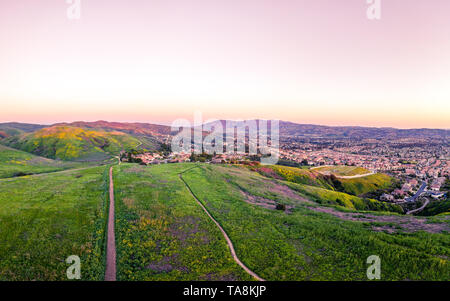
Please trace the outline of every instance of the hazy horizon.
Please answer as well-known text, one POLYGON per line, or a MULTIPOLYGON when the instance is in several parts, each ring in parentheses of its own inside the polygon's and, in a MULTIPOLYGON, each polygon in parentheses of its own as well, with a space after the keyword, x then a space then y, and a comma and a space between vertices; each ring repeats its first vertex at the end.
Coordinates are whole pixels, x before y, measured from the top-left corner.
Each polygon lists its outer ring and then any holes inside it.
MULTIPOLYGON (((89 123, 98 122, 121 123, 145 123, 150 124, 167 126, 171 126, 171 123, 165 123, 151 120, 147 121, 120 120, 112 120, 94 119, 92 120, 76 120, 66 121, 46 122, 42 123, 38 122, 34 122, 10 121, 1 121, 0 119, 0 124, 9 123, 24 123, 41 125, 50 126, 61 123, 69 123, 84 122, 89 123)), ((423 129, 438 130, 450 130, 450 128, 435 128, 427 127, 407 128, 384 126, 374 126, 348 125, 332 125, 326 124, 308 123, 304 123, 287 120, 280 120, 280 121, 293 123, 297 124, 301 124, 318 126, 341 127, 355 127, 378 128, 389 128, 405 130, 423 129)), ((222 120, 233 121, 256 120, 269 120, 271 119, 259 118, 238 119, 228 118, 222 119, 204 120, 203 124, 213 121, 222 120)), ((195 122, 191 119, 186 119, 192 123, 195 122)))
POLYGON ((349 0, 344 3, 332 0, 285 0, 282 5, 274 0, 211 1, 201 0, 183 1, 179 0, 81 1, 81 20, 68 20, 66 13, 68 6, 67 1, 51 0, 34 1, 16 0, 0 2, 0 98, 2 105, 0 119, 43 124, 81 120, 115 120, 169 124, 177 118, 191 119, 195 111, 202 111, 204 119, 277 119, 306 124, 407 128, 450 128, 450 2, 445 0, 421 1, 382 1, 381 21, 367 20, 366 12, 368 5, 365 0, 349 0))

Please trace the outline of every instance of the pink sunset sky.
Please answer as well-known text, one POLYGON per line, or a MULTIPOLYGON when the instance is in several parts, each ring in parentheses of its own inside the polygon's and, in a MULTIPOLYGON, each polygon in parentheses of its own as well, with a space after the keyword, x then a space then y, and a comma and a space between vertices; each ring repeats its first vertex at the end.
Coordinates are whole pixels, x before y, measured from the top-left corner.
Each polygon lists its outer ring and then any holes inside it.
POLYGON ((450 128, 450 0, 381 0, 381 21, 368 21, 366 0, 124 0, 81 0, 81 20, 68 20, 66 11, 69 6, 65 0, 10 0, 0 2, 0 122, 14 121, 44 123, 81 120, 89 121, 100 120, 168 123, 177 118, 193 118, 194 111, 200 110, 205 118, 224 118, 237 119, 254 118, 279 119, 302 123, 335 125, 388 126, 403 128, 450 128))

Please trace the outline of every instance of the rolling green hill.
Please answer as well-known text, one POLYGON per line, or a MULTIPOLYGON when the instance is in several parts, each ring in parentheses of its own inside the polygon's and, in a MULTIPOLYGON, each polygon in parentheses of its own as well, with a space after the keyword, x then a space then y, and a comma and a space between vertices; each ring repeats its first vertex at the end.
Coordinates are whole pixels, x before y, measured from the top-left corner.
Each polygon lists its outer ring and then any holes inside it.
POLYGON ((346 179, 338 179, 343 187, 343 191, 355 195, 362 195, 371 192, 379 190, 387 189, 393 185, 395 180, 391 177, 385 174, 379 173, 367 176, 358 178, 346 179))
POLYGON ((336 166, 324 166, 312 168, 310 169, 320 173, 328 173, 333 174, 337 176, 350 176, 361 175, 370 173, 370 171, 364 168, 356 166, 345 166, 340 165, 336 166))
POLYGON ((0 178, 4 178, 51 172, 64 170, 72 168, 83 167, 82 163, 58 161, 38 156, 1 145, 0 146, 0 178))
POLYGON ((331 191, 330 195, 323 194, 323 188, 265 177, 240 166, 231 166, 187 163, 183 164, 169 164, 147 167, 126 163, 114 168, 118 225, 118 274, 120 280, 216 280, 223 279, 246 280, 245 275, 232 261, 225 245, 225 240, 189 194, 189 188, 228 234, 233 243, 237 255, 246 266, 266 280, 367 280, 367 256, 378 254, 383 260, 382 280, 449 280, 449 236, 444 232, 432 232, 434 227, 449 228, 445 221, 431 225, 427 219, 382 212, 374 213, 357 211, 324 201, 340 193, 331 191), (412 230, 408 232, 405 224, 415 223, 425 227, 425 231, 412 230), (276 210, 275 204, 284 204, 287 210, 276 210))
POLYGON ((282 179, 290 182, 303 184, 321 187, 334 190, 334 186, 328 182, 323 176, 308 169, 304 169, 300 168, 283 166, 279 165, 271 165, 267 166, 252 167, 251 169, 256 171, 262 175, 279 179, 282 179))
MULTIPOLYGON (((325 176, 315 173, 310 170, 274 165, 272 166, 257 167, 252 169, 262 175, 271 178, 281 180, 292 189, 303 194, 309 198, 321 204, 336 205, 351 209, 381 211, 388 211, 402 213, 403 211, 400 206, 367 198, 361 198, 353 194, 349 194, 345 191, 338 191, 333 185, 337 186, 336 182, 331 180, 329 176, 325 176)), ((349 188, 353 187, 349 185, 349 188)))
MULTIPOLYGON (((291 182, 300 184, 304 184, 347 193, 352 195, 359 196, 369 193, 389 188, 394 184, 394 179, 388 175, 382 174, 375 174, 362 177, 348 178, 339 178, 334 173, 330 174, 324 174, 314 169, 306 169, 276 165, 251 167, 252 170, 256 171, 265 176, 281 179, 291 182)), ((349 167, 349 169, 344 169, 337 167, 336 170, 346 174, 352 173, 359 172, 367 173, 368 171, 362 168, 349 167)))
POLYGON ((22 134, 18 136, 13 136, 2 140, 2 143, 8 146, 48 158, 72 161, 103 161, 119 154, 120 150, 129 150, 137 147, 142 144, 138 139, 130 135, 120 132, 109 132, 90 130, 68 126, 52 126, 54 127, 44 128, 35 132, 22 134))

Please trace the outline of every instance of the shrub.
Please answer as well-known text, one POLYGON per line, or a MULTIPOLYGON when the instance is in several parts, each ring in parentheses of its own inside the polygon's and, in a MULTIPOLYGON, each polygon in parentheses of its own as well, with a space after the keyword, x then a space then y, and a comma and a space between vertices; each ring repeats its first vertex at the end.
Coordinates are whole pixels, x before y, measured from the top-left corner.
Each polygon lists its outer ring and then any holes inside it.
POLYGON ((276 210, 284 211, 286 210, 286 206, 283 204, 277 203, 276 208, 276 210))

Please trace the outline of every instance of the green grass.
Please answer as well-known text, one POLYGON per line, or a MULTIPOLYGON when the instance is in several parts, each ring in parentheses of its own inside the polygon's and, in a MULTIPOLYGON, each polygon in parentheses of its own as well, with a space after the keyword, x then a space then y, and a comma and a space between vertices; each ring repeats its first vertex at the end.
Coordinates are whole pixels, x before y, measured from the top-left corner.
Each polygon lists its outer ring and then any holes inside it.
POLYGON ((378 211, 385 211, 401 213, 404 211, 401 206, 391 203, 378 201, 378 200, 362 198, 352 195, 346 193, 329 190, 317 187, 293 183, 286 183, 287 186, 320 204, 327 205, 336 205, 355 210, 378 211))
POLYGON ((283 180, 301 185, 296 187, 320 203, 325 204, 335 204, 350 208, 364 210, 381 210, 403 212, 399 206, 377 201, 378 200, 361 199, 357 196, 383 189, 387 189, 393 185, 393 178, 384 174, 376 174, 364 177, 351 179, 340 179, 322 175, 316 172, 299 168, 274 165, 268 166, 250 167, 250 169, 259 173, 264 176, 283 180))
POLYGON ((404 233, 390 234, 372 231, 366 223, 341 220, 331 215, 310 210, 307 205, 297 202, 292 198, 288 201, 295 207, 290 214, 279 211, 267 209, 245 202, 240 187, 246 187, 248 193, 256 195, 266 190, 273 190, 264 179, 259 184, 254 174, 235 168, 201 165, 200 168, 193 169, 186 173, 184 178, 198 197, 228 233, 235 246, 237 254, 248 267, 267 280, 366 280, 367 257, 371 255, 379 255, 382 261, 382 280, 450 280, 450 265, 448 259, 450 252, 450 238, 448 234, 435 234, 420 232, 409 234, 404 233))
POLYGON ((36 156, 19 150, 13 149, 0 145, 0 178, 4 178, 51 172, 65 170, 67 169, 84 167, 85 166, 79 163, 58 161, 36 156))
POLYGON ((83 170, 0 180, 0 280, 67 280, 66 271, 69 265, 65 261, 69 255, 78 255, 81 259, 81 276, 83 280, 102 280, 104 273, 104 235, 106 222, 107 192, 107 172, 105 167, 97 167, 83 170))
POLYGON ((369 173, 370 171, 364 168, 356 166, 325 166, 321 167, 318 167, 311 170, 313 170, 319 172, 328 172, 336 175, 337 176, 350 176, 361 175, 369 173))
MULTIPOLYGON (((348 221, 315 209, 325 205, 343 211, 366 210, 387 210, 377 202, 375 209, 369 208, 366 200, 343 193, 322 188, 268 177, 239 166, 184 163, 143 167, 136 164, 122 164, 114 167, 116 214, 117 280, 253 280, 233 260, 221 232, 202 210, 179 177, 180 172, 193 192, 229 235, 241 261, 265 280, 366 280, 367 256, 378 255, 381 259, 381 280, 450 280, 450 233, 404 232, 394 223, 348 221), (249 202, 249 196, 264 201, 286 204, 288 211, 273 210, 249 202), (375 232, 371 229, 375 226, 392 228, 396 233, 375 232)), ((105 237, 108 196, 108 166, 0 180, 0 280, 66 280, 66 258, 71 255, 81 256, 82 280, 103 280, 105 264, 105 237)), ((426 218, 426 223, 448 222, 445 216, 426 218)), ((396 214, 377 211, 370 214, 396 216, 396 214)))
POLYGON ((436 200, 431 199, 431 202, 420 212, 416 215, 424 216, 445 215, 449 215, 450 213, 450 197, 446 196, 448 197, 446 199, 436 200))
POLYGON ((117 268, 118 280, 253 280, 233 260, 221 232, 202 210, 178 176, 179 173, 192 166, 188 164, 178 164, 147 167, 130 164, 122 164, 114 168, 115 186, 116 214, 117 268))
POLYGON ((334 189, 333 185, 326 180, 319 174, 309 170, 308 169, 292 167, 277 165, 271 165, 267 166, 252 167, 251 169, 256 171, 265 176, 276 178, 280 178, 290 182, 303 184, 321 187, 332 190, 334 189))
POLYGON ((31 153, 53 159, 58 159, 72 161, 86 161, 90 162, 107 160, 113 156, 117 156, 121 150, 129 150, 137 147, 142 143, 133 136, 120 132, 106 132, 67 126, 55 126, 46 128, 31 133, 27 133, 17 136, 13 136, 2 140, 2 144, 31 153))
POLYGON ((345 192, 356 195, 360 195, 379 190, 387 189, 393 185, 393 178, 387 175, 378 173, 376 174, 358 178, 348 179, 339 179, 343 188, 345 192))

